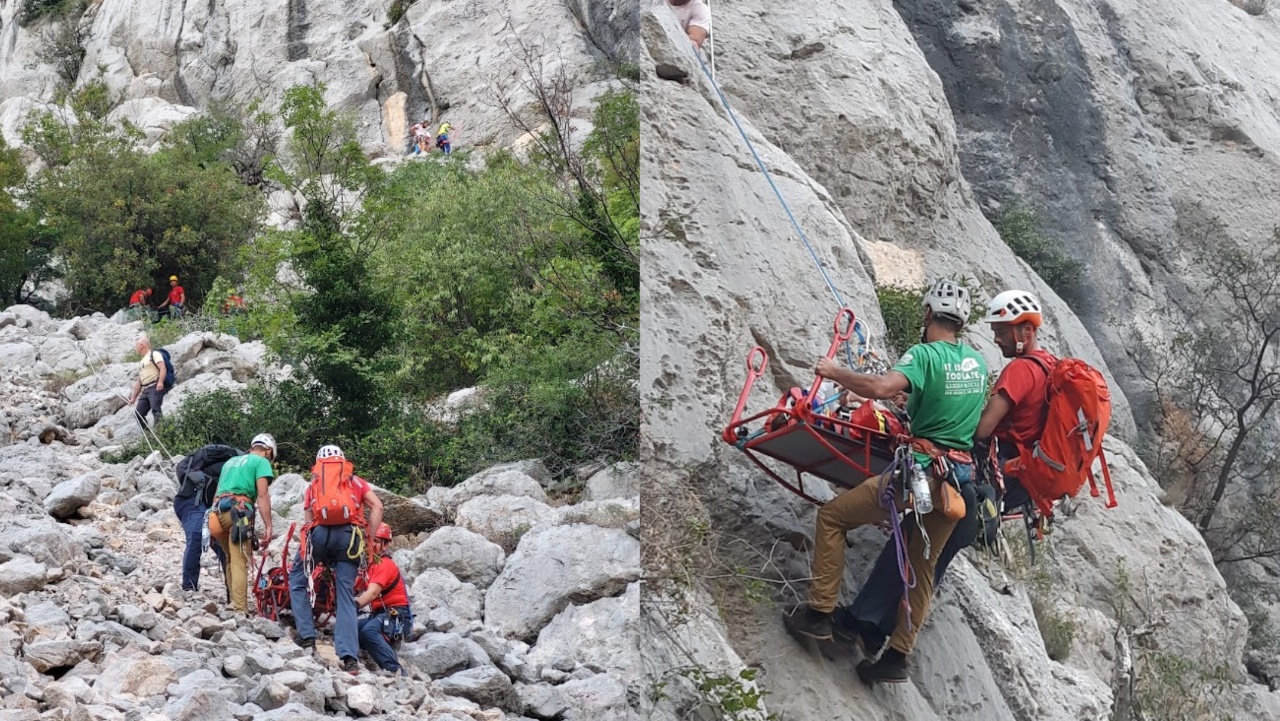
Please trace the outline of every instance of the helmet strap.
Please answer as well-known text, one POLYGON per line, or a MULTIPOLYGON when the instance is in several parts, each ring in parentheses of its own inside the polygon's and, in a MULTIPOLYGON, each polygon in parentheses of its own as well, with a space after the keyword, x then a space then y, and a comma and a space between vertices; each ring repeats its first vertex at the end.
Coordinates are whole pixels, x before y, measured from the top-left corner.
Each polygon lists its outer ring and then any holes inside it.
POLYGON ((1013 331, 1016 342, 1015 349, 1015 354, 1020 355, 1024 354, 1026 346, 1026 325, 1021 323, 1014 326, 1013 331))

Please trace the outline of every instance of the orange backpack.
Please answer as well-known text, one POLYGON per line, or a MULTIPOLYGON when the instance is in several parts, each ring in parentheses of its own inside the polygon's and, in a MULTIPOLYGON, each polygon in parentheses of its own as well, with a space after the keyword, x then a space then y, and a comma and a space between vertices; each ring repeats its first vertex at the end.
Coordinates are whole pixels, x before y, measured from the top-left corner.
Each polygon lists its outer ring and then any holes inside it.
POLYGON ((1046 419, 1041 437, 1032 447, 1022 447, 1019 457, 1008 464, 1005 471, 1019 479, 1040 511, 1046 516, 1052 515, 1052 502, 1064 496, 1075 497, 1087 479, 1094 497, 1100 494, 1091 468, 1095 459, 1099 459, 1108 495, 1107 507, 1114 507, 1116 502, 1102 445, 1111 415, 1111 397, 1101 372, 1078 358, 1063 358, 1051 366, 1043 357, 1027 356, 1043 368, 1048 375, 1046 419))
POLYGON ((309 508, 313 515, 313 522, 317 525, 365 525, 363 503, 353 479, 354 468, 351 462, 339 456, 319 460, 313 465, 309 508))

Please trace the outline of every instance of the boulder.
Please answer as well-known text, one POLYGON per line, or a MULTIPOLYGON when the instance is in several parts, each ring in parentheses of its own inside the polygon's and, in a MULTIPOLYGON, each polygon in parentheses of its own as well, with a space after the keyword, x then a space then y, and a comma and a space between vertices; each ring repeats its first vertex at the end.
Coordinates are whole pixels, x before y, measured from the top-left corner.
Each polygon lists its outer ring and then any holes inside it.
POLYGON ((478 534, 505 548, 513 549, 522 536, 530 530, 541 525, 557 523, 559 517, 557 511, 546 504, 528 496, 499 495, 495 496, 477 496, 466 501, 456 510, 455 523, 460 527, 478 534))
POLYGON ((346 699, 348 706, 362 716, 371 715, 379 706, 379 701, 384 695, 376 686, 368 684, 361 684, 348 689, 346 699))
POLYGON ((625 528, 639 519, 639 495, 630 497, 596 501, 586 501, 573 505, 560 507, 557 511, 556 525, 564 525, 582 523, 609 528, 625 528))
POLYGON ((434 687, 439 693, 465 698, 487 707, 496 707, 512 711, 519 710, 519 697, 510 680, 502 671, 492 666, 483 666, 456 673, 435 683, 434 687))
POLYGON ((26 644, 23 650, 26 661, 39 672, 46 673, 56 669, 65 669, 74 666, 84 659, 94 657, 101 649, 100 644, 69 639, 40 641, 26 644))
POLYGON ((634 711, 629 711, 626 686, 619 680, 607 674, 597 674, 585 679, 574 679, 560 685, 558 689, 568 704, 568 710, 563 717, 567 721, 591 721, 605 718, 634 719, 634 711))
POLYGON ((383 519, 393 530, 396 534, 408 534, 434 530, 443 524, 443 518, 439 512, 420 503, 375 486, 374 491, 383 503, 384 512, 383 519))
POLYGON ((26 342, 12 342, 0 344, 0 367, 28 369, 34 366, 38 358, 38 352, 35 346, 26 342))
POLYGON ((91 427, 103 418, 114 414, 126 405, 127 397, 121 389, 112 389, 85 393, 64 407, 63 418, 67 427, 74 429, 91 427))
POLYGON ((177 676, 170 664, 164 658, 145 656, 128 656, 112 653, 102 660, 103 671, 94 685, 95 690, 109 698, 126 694, 140 698, 147 698, 164 694, 167 686, 177 680, 177 676))
POLYGON ((639 463, 631 462, 620 462, 596 473, 588 479, 583 495, 583 501, 598 501, 638 497, 641 468, 639 463))
POLYGON ((507 556, 501 547, 478 534, 458 526, 446 526, 434 532, 414 550, 410 575, 415 575, 428 568, 435 567, 447 569, 462 581, 473 584, 480 588, 487 588, 501 570, 507 556))
POLYGON ((0 564, 0 596, 10 596, 40 589, 46 584, 47 572, 46 566, 25 555, 20 555, 0 564))
POLYGON ((473 584, 460 582, 451 572, 441 568, 428 568, 416 577, 412 584, 410 594, 415 617, 443 631, 449 630, 459 623, 465 624, 480 618, 484 601, 484 594, 473 584))
POLYGON ((101 486, 101 473, 94 471, 63 482, 54 487, 50 494, 45 498, 44 507, 49 514, 57 518, 66 518, 72 515, 81 508, 87 505, 97 497, 101 486))
POLYGON ((480 496, 526 496, 535 500, 546 502, 546 492, 537 479, 525 472, 525 470, 536 470, 527 462, 517 462, 512 464, 504 464, 487 469, 470 477, 454 487, 432 487, 427 494, 428 498, 451 512, 470 499, 480 496))
POLYGON ((541 631, 527 658, 528 662, 545 667, 558 668, 585 665, 604 670, 620 678, 627 679, 638 677, 640 667, 639 636, 640 601, 638 584, 632 583, 622 596, 602 599, 583 605, 571 605, 557 615, 541 631))
POLYGON ((462 637, 455 633, 427 633, 416 642, 402 646, 399 656, 403 665, 416 669, 433 678, 443 676, 470 667, 470 653, 467 645, 462 637))
POLYGON ((557 614, 574 601, 607 597, 621 592, 640 575, 639 541, 622 531, 586 525, 570 525, 536 529, 525 536, 514 554, 509 557, 501 573, 488 590, 485 597, 485 624, 488 629, 511 638, 530 640, 557 614))
POLYGON ((38 518, 0 518, 0 561, 5 561, 19 554, 24 554, 46 565, 59 567, 65 564, 85 557, 84 543, 73 535, 68 527, 48 517, 38 518))
POLYGON ((44 339, 39 345, 39 360, 49 366, 53 373, 76 372, 85 368, 89 360, 77 341, 69 337, 52 336, 44 339))
POLYGON ((175 365, 177 377, 187 379, 208 373, 228 373, 234 381, 245 383, 258 375, 259 366, 250 362, 246 356, 234 351, 224 351, 208 349, 180 367, 175 365))
POLYGON ((159 471, 149 471, 138 476, 135 482, 138 494, 158 497, 166 501, 172 501, 177 491, 177 483, 167 472, 159 471))
POLYGON ((287 473, 279 476, 270 482, 269 489, 272 510, 286 516, 290 509, 302 500, 308 481, 301 475, 294 473, 287 473))

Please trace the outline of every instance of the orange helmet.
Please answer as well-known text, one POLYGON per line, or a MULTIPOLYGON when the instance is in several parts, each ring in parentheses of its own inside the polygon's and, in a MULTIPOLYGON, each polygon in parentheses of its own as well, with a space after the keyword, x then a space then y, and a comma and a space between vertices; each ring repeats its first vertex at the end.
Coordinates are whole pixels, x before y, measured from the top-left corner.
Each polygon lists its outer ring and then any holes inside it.
POLYGON ((392 529, 387 523, 381 523, 377 529, 374 538, 386 541, 390 541, 392 538, 392 529))

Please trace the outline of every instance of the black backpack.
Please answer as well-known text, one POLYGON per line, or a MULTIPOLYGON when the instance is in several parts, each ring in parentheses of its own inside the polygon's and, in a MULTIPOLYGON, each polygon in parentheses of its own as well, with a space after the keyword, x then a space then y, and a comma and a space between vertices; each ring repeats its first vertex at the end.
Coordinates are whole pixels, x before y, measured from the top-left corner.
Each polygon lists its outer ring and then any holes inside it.
POLYGON ((219 475, 225 462, 236 456, 244 455, 243 451, 226 445, 212 444, 198 449, 178 463, 176 469, 178 481, 182 484, 177 496, 183 498, 195 496, 200 504, 206 507, 211 505, 217 488, 219 475))

